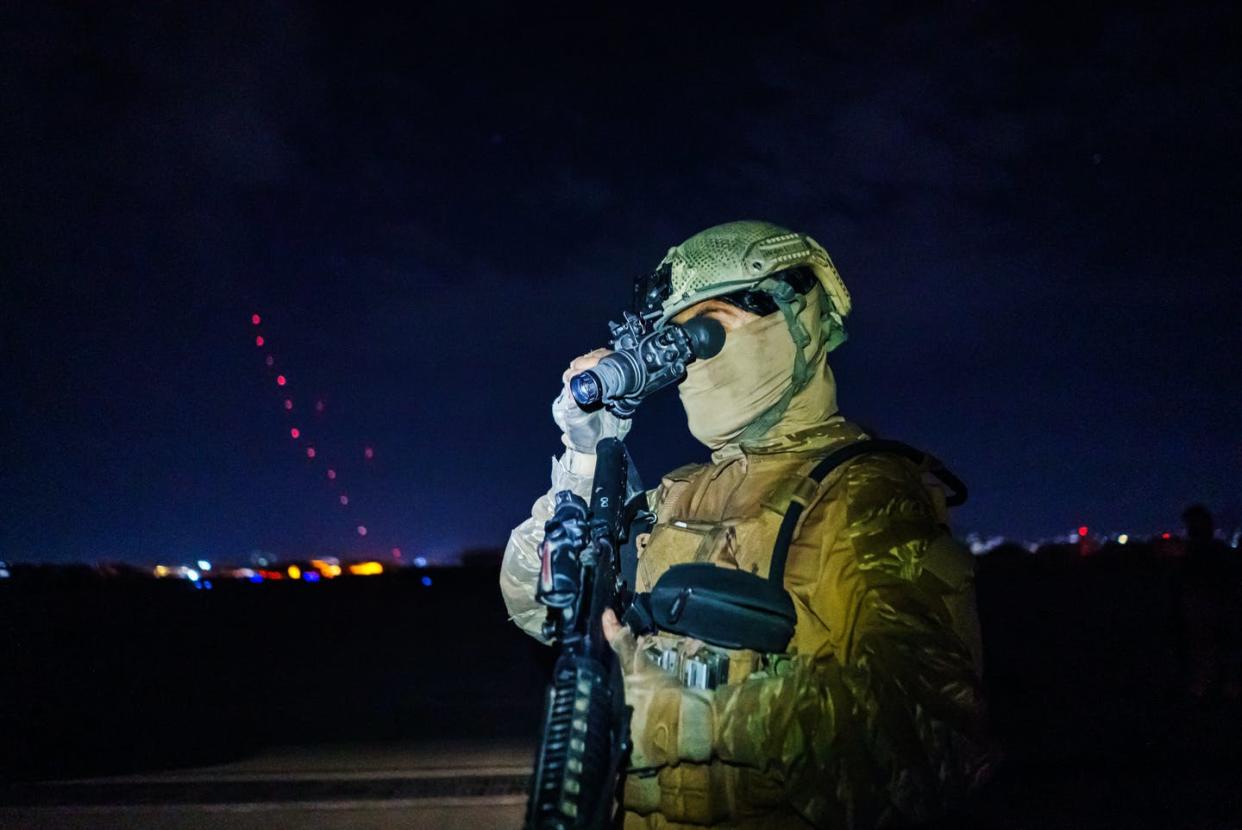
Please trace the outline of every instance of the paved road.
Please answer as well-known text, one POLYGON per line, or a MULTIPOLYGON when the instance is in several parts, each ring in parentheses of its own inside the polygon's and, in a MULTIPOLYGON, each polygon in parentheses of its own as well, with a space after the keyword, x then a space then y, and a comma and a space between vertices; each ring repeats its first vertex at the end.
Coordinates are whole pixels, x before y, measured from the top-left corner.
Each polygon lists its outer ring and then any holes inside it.
POLYGON ((256 757, 224 765, 137 776, 46 782, 9 788, 0 799, 0 828, 86 830, 183 830, 311 828, 365 830, 420 828, 483 830, 520 827, 533 749, 525 744, 490 742, 383 746, 346 746, 274 749, 256 757))

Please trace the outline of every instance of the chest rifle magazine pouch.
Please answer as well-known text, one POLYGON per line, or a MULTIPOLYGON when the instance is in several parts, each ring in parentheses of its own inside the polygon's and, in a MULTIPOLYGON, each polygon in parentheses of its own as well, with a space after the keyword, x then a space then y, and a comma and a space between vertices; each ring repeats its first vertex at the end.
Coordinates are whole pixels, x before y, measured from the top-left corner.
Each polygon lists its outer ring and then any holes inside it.
POLYGON ((781 585, 749 573, 708 563, 687 563, 670 567, 657 581, 649 597, 649 609, 656 626, 660 630, 694 638, 718 647, 730 649, 749 649, 765 653, 783 653, 793 635, 796 617, 792 601, 781 585))

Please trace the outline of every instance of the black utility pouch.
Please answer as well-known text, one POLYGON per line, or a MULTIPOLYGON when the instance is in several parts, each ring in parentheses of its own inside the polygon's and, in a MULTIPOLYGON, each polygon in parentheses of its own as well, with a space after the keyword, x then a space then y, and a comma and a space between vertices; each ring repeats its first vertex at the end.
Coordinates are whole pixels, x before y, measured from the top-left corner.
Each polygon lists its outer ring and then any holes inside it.
POLYGON ((650 595, 650 611, 658 630, 694 638, 715 646, 730 649, 749 649, 765 653, 784 653, 794 630, 796 618, 792 600, 781 585, 749 573, 708 563, 690 563, 672 566, 659 578, 650 595))

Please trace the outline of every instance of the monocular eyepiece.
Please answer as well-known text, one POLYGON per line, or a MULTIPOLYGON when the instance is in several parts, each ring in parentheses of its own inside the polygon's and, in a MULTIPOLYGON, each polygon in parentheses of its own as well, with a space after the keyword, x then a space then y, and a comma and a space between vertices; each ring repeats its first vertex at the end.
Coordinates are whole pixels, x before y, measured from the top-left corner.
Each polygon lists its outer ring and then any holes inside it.
POLYGON ((571 393, 578 405, 584 408, 594 406, 602 402, 602 390, 598 376, 592 371, 587 370, 572 377, 569 384, 571 393))
POLYGON ((700 316, 691 319, 681 326, 690 341, 691 349, 695 357, 699 359, 707 359, 713 357, 722 350, 725 340, 725 330, 720 322, 708 317, 700 316))

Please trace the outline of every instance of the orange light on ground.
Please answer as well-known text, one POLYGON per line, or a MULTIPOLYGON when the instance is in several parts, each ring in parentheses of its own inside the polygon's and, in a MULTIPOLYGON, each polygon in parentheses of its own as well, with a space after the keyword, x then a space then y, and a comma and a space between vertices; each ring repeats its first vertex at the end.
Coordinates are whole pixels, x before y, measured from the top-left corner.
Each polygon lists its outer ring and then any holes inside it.
POLYGON ((381 563, 372 561, 362 562, 349 565, 349 570, 351 574, 360 576, 373 575, 378 575, 383 573, 383 567, 381 563))
POLYGON ((301 578, 302 572, 300 568, 296 565, 290 565, 287 570, 288 577, 293 580, 297 580, 301 578))

